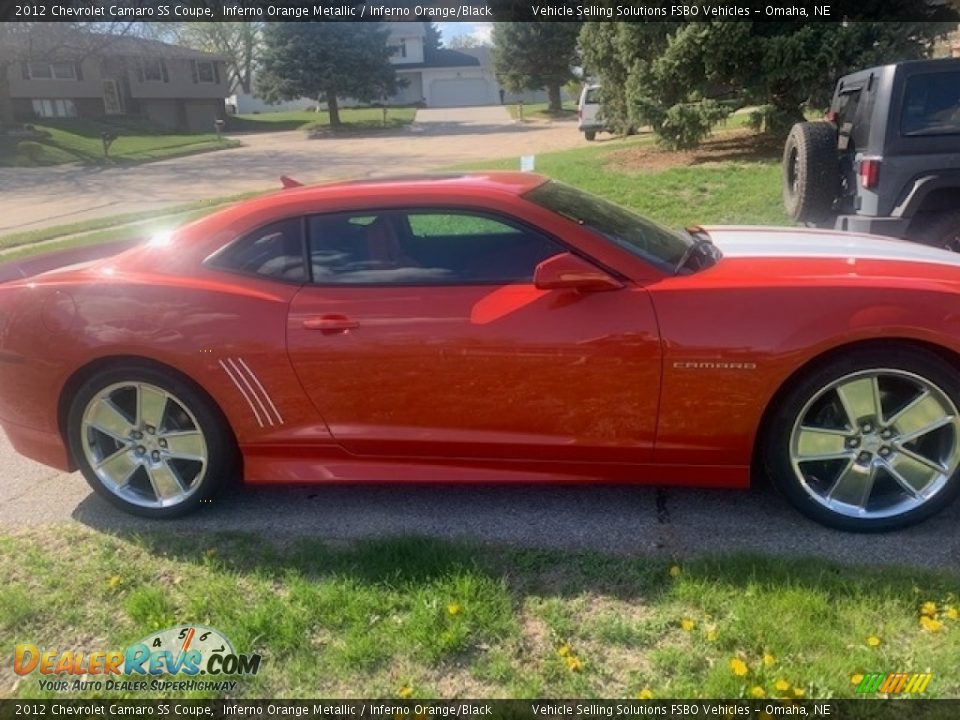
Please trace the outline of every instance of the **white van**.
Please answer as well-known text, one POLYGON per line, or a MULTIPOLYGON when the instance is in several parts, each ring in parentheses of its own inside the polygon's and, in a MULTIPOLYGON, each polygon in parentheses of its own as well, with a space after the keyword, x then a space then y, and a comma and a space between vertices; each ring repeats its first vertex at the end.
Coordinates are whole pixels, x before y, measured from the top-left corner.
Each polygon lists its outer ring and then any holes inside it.
POLYGON ((599 118, 600 104, 600 84, 590 84, 583 87, 579 101, 578 108, 579 130, 583 132, 587 141, 594 141, 597 132, 606 130, 599 118))

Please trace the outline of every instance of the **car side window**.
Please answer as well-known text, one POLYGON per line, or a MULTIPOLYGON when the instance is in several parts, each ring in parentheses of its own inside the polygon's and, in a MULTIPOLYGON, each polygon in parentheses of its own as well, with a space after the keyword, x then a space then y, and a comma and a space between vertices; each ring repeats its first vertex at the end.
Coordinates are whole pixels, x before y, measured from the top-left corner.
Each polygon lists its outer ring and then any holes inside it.
POLYGON ((406 211, 385 211, 373 216, 369 213, 343 213, 311 217, 309 225, 311 265, 314 283, 391 284, 484 284, 530 282, 537 264, 548 257, 566 251, 561 245, 541 234, 508 220, 465 211, 410 210, 406 211))
POLYGON ((222 269, 258 275, 279 280, 303 282, 307 280, 303 250, 302 227, 302 218, 290 218, 270 224, 251 232, 230 244, 208 261, 210 266, 222 269))
POLYGON ((960 133, 960 72, 918 74, 907 80, 903 103, 901 122, 902 134, 908 136, 956 134, 960 133))

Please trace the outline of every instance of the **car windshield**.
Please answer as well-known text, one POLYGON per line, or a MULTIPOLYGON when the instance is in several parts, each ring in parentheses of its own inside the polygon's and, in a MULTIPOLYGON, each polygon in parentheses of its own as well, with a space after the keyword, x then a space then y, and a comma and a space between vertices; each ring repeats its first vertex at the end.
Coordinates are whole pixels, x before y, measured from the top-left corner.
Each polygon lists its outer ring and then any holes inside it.
POLYGON ((524 194, 526 199, 566 217, 601 235, 617 245, 651 263, 659 269, 672 274, 694 241, 689 235, 672 231, 633 213, 615 204, 557 181, 549 181, 524 194))

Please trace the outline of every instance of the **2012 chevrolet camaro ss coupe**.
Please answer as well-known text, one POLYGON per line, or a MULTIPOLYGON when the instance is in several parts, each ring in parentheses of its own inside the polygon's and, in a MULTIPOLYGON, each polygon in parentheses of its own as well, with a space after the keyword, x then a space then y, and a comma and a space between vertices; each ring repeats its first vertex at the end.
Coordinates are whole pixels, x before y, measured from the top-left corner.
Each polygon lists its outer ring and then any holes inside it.
POLYGON ((65 471, 79 468, 94 489, 116 505, 141 515, 167 517, 194 509, 234 476, 252 483, 359 481, 609 481, 742 488, 762 469, 798 509, 826 525, 855 530, 889 529, 918 521, 945 507, 960 491, 960 255, 901 241, 814 230, 717 227, 670 231, 592 195, 533 174, 492 174, 416 177, 293 188, 239 204, 113 256, 0 285, 0 420, 14 447, 22 454, 65 471))

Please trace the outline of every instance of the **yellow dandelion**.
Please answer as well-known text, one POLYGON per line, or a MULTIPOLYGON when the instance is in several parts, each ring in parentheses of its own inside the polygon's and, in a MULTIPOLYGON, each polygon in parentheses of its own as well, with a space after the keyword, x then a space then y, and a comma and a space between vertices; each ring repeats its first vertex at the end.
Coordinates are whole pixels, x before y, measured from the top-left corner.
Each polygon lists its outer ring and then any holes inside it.
POLYGON ((117 588, 121 583, 121 577, 114 575, 108 579, 107 583, 110 588, 117 588))
POLYGON ((568 644, 564 644, 559 647, 557 651, 558 655, 562 657, 566 657, 570 655, 571 649, 568 644))
POLYGON ((765 653, 763 656, 763 662, 764 666, 769 667, 773 666, 777 662, 776 658, 773 654, 769 653, 765 653))
POLYGON ((681 569, 678 565, 674 565, 670 567, 669 572, 670 576, 675 578, 681 575, 681 569))
POLYGON ((922 604, 920 611, 921 615, 932 617, 936 615, 937 610, 937 606, 934 602, 928 601, 922 604))
POLYGON ((878 647, 881 643, 881 639, 874 635, 872 635, 866 638, 866 644, 871 647, 878 647))
POLYGON ((957 620, 960 615, 957 608, 952 606, 947 606, 944 611, 944 616, 952 620, 957 620))
POLYGON ((582 661, 578 658, 572 655, 565 656, 565 661, 568 668, 571 672, 579 672, 583 667, 582 661))
POLYGON ((761 698, 765 697, 765 692, 763 688, 759 686, 754 686, 750 691, 750 695, 755 698, 761 698))
POLYGON ((850 680, 851 684, 855 685, 859 685, 864 679, 864 675, 860 673, 856 673, 850 676, 850 680))
POLYGON ((650 688, 644 688, 637 692, 636 698, 642 700, 653 699, 654 695, 650 688))
POLYGON ((750 671, 748 666, 741 658, 731 658, 729 662, 729 666, 734 675, 743 677, 750 671))
POLYGON ((690 618, 683 618, 681 621, 681 627, 684 631, 689 632, 693 630, 696 624, 694 620, 690 618))
POLYGON ((414 691, 412 687, 408 686, 404 686, 399 689, 398 694, 399 697, 405 699, 412 697, 414 691))
POLYGON ((806 689, 798 687, 793 687, 793 696, 796 698, 802 698, 806 696, 806 689))
POLYGON ((920 623, 923 629, 932 632, 938 632, 942 629, 943 625, 941 621, 925 616, 921 616, 920 623))
POLYGON ((791 684, 784 679, 780 679, 775 682, 775 687, 778 691, 783 692, 790 690, 791 684))
POLYGON ((461 605, 457 603, 452 603, 447 606, 447 611, 449 615, 453 616, 458 615, 461 611, 461 605))
POLYGON ((711 625, 706 628, 706 639, 711 642, 715 642, 717 639, 717 632, 716 627, 711 625))

